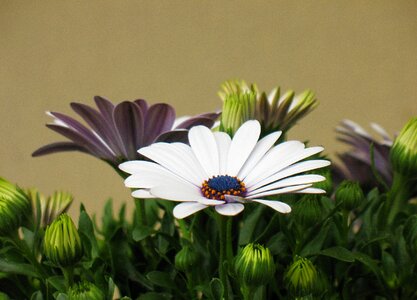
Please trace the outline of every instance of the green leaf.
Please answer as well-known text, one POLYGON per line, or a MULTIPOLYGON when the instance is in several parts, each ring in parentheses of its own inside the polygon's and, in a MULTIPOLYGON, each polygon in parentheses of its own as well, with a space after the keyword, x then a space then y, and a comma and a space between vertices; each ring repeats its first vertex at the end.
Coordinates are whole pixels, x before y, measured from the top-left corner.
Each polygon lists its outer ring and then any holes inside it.
POLYGON ((42 300, 44 299, 42 294, 41 291, 36 291, 38 292, 33 293, 30 299, 33 300, 42 300))
POLYGON ((300 252, 299 255, 302 256, 309 256, 320 251, 326 238, 327 238, 330 226, 330 222, 326 222, 320 229, 320 231, 316 234, 314 238, 307 243, 300 252))
POLYGON ((369 268, 376 276, 380 281, 382 277, 382 275, 379 268, 377 264, 377 261, 373 259, 367 255, 363 253, 359 252, 353 252, 353 254, 356 260, 357 260, 369 268))
POLYGON ((259 218, 262 213, 264 210, 264 206, 260 205, 257 205, 256 207, 248 216, 244 221, 244 225, 241 229, 240 233, 239 234, 239 245, 245 245, 251 242, 252 240, 253 234, 256 228, 256 227, 259 223, 259 218))
POLYGON ((337 259, 341 261, 349 262, 353 262, 355 261, 355 257, 352 252, 345 248, 339 246, 335 246, 337 247, 328 248, 321 251, 316 254, 318 255, 322 255, 330 257, 337 259))
POLYGON ((170 275, 167 273, 159 271, 151 271, 153 272, 149 272, 146 276, 153 284, 166 288, 172 289, 176 289, 176 285, 170 275))
POLYGON ((92 258, 94 258, 98 257, 99 253, 98 243, 97 242, 94 231, 94 226, 90 218, 86 212, 81 210, 79 218, 78 230, 83 243, 91 246, 91 254, 92 258))
POLYGON ((287 241, 284 234, 280 232, 271 237, 266 246, 271 252, 274 255, 286 254, 287 252, 288 246, 287 241))
POLYGON ((135 242, 138 242, 146 238, 151 235, 154 231, 152 228, 145 226, 137 225, 133 231, 132 233, 132 237, 135 242))
POLYGON ((23 275, 31 277, 40 277, 33 266, 29 264, 25 264, 17 263, 10 262, 4 259, 0 259, 0 271, 3 272, 17 274, 23 275))
POLYGON ((112 300, 114 298, 115 286, 114 282, 110 276, 108 279, 108 289, 107 298, 108 300, 112 300))
POLYGON ((68 296, 67 295, 63 293, 59 293, 56 297, 56 300, 68 300, 68 296))
POLYGON ((210 288, 212 299, 215 300, 223 299, 224 292, 224 288, 222 283, 220 279, 217 278, 213 278, 210 283, 210 288))
POLYGON ((65 292, 66 290, 65 280, 64 276, 53 276, 48 278, 47 277, 47 282, 52 286, 59 292, 65 292))

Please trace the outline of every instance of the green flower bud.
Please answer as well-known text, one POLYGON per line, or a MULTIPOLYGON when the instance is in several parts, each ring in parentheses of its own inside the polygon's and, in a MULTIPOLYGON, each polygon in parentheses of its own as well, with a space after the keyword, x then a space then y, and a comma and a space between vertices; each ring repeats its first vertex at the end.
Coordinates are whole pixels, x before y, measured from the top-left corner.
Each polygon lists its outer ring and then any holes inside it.
POLYGON ((297 256, 296 256, 293 262, 289 267, 284 276, 284 281, 286 286, 290 293, 296 297, 302 297, 307 296, 316 292, 321 286, 319 278, 318 272, 313 264, 309 259, 297 256))
POLYGON ((268 248, 262 246, 258 244, 251 243, 246 245, 243 250, 239 252, 235 259, 234 269, 240 283, 250 287, 254 287, 266 284, 274 278, 275 266, 273 258, 268 248))
POLYGON ((50 225, 46 228, 44 240, 44 251, 46 255, 53 263, 62 267, 73 265, 81 259, 83 252, 81 241, 76 227, 70 217, 66 214, 62 214, 50 225))
POLYGON ((336 204, 341 204, 341 207, 346 210, 352 210, 359 206, 360 204, 365 198, 362 190, 358 182, 347 181, 343 181, 337 188, 335 195, 336 204))
POLYGON ((0 177, 0 234, 8 234, 13 232, 20 226, 24 220, 28 215, 30 210, 30 202, 26 196, 19 188, 5 180, 0 177))
POLYGON ((89 282, 84 281, 73 286, 68 290, 68 300, 101 300, 105 299, 105 295, 103 293, 98 287, 93 284, 89 282))
POLYGON ((233 136, 239 127, 245 122, 249 120, 255 119, 256 95, 252 92, 249 91, 244 93, 234 94, 227 95, 224 101, 223 106, 220 125, 220 130, 227 133, 232 136, 233 136))
POLYGON ((190 271, 197 262, 198 260, 198 255, 191 246, 187 245, 186 245, 176 254, 175 259, 175 265, 178 270, 185 272, 190 271))
POLYGON ((305 194, 301 199, 297 200, 293 206, 293 212, 292 214, 298 224, 305 228, 308 228, 314 225, 318 222, 323 218, 323 212, 325 209, 322 204, 320 195, 310 194, 305 194))
POLYGON ((384 251, 383 250, 382 257, 382 272, 384 280, 387 285, 390 289, 396 289, 398 288, 400 284, 399 279, 397 275, 397 271, 396 264, 392 255, 384 251))
POLYGON ((390 152, 390 156, 392 164, 394 171, 399 173, 405 176, 416 175, 417 173, 417 117, 415 117, 408 121, 408 122, 403 128, 400 133, 395 140, 390 152))

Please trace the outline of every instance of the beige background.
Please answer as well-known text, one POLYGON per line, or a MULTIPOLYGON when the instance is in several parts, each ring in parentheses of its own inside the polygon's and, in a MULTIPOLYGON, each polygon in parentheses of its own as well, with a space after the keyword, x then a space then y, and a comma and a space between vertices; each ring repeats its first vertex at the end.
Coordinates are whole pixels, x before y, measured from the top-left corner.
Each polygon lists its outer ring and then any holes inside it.
POLYGON ((257 82, 260 87, 268 90, 277 85, 301 91, 306 88, 314 89, 322 104, 293 131, 292 137, 311 140, 313 144, 323 144, 330 154, 343 148, 335 140, 334 128, 342 118, 351 118, 363 124, 373 121, 379 122, 391 132, 399 130, 404 122, 417 113, 417 1, 90 1, 0 1, 0 175, 23 186, 38 186, 46 195, 56 189, 72 190, 78 202, 72 211, 76 216, 80 200, 92 211, 99 211, 105 198, 112 196, 119 205, 123 201, 132 202, 120 179, 107 165, 87 155, 76 153, 57 154, 40 158, 31 158, 30 153, 40 146, 62 138, 43 126, 50 119, 43 114, 47 109, 72 114, 68 103, 75 100, 91 105, 93 95, 102 95, 117 101, 142 97, 153 102, 164 101, 176 106, 179 115, 219 109, 220 105, 216 93, 221 82, 231 78, 241 78, 257 82))

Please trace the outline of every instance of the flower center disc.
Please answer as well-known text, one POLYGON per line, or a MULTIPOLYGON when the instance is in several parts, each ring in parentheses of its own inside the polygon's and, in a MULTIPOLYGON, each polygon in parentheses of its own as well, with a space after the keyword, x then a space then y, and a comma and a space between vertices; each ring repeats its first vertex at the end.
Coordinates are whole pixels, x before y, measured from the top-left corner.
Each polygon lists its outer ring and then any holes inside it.
POLYGON ((211 179, 203 181, 201 189, 204 196, 209 199, 218 200, 225 200, 225 195, 239 196, 246 191, 245 184, 236 177, 225 175, 220 175, 212 177, 211 179))

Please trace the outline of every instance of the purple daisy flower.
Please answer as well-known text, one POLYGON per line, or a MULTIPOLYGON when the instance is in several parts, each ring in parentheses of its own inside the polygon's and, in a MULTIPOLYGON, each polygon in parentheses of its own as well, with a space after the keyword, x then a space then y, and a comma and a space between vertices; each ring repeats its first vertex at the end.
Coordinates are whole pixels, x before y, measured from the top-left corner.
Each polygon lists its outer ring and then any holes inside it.
POLYGON ((393 141, 387 132, 379 125, 375 123, 370 124, 371 128, 381 137, 376 139, 358 124, 350 120, 343 120, 336 130, 339 133, 338 140, 351 146, 350 150, 338 155, 343 164, 334 166, 335 182, 339 182, 345 179, 357 181, 365 188, 372 187, 381 184, 376 178, 372 168, 371 147, 373 144, 373 154, 375 170, 386 184, 391 185, 393 174, 389 154, 393 141))
POLYGON ((54 118, 53 123, 47 124, 46 126, 69 139, 70 141, 52 143, 44 146, 33 152, 32 156, 39 156, 57 152, 74 151, 80 151, 94 156, 108 162, 115 167, 122 162, 141 158, 137 150, 156 142, 187 142, 187 132, 189 128, 198 125, 212 127, 219 114, 215 113, 208 113, 176 120, 175 108, 167 104, 161 103, 150 105, 144 100, 125 101, 115 105, 105 98, 97 96, 94 99, 98 110, 82 103, 71 103, 72 108, 84 121, 86 125, 66 115, 56 112, 46 113, 54 118))

